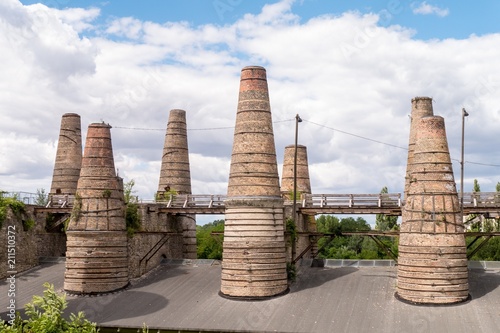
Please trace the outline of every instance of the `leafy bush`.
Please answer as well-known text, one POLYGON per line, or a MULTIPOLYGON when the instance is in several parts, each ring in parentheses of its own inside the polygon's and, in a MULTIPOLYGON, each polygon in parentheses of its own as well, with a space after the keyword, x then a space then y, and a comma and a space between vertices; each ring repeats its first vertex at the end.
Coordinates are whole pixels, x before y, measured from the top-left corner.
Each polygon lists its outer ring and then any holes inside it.
POLYGON ((7 211, 9 208, 18 219, 21 219, 23 214, 25 213, 25 205, 17 196, 11 197, 4 197, 3 195, 4 191, 0 191, 0 230, 7 217, 7 211))
POLYGON ((22 321, 18 312, 10 327, 5 321, 0 322, 0 332, 27 333, 51 333, 55 332, 70 333, 93 333, 98 332, 96 324, 87 320, 83 312, 76 314, 70 314, 69 322, 63 318, 63 312, 67 306, 67 302, 64 294, 59 295, 55 292, 53 284, 45 283, 44 285, 45 289, 43 293, 43 297, 37 295, 33 296, 32 301, 25 306, 25 309, 28 319, 22 321))

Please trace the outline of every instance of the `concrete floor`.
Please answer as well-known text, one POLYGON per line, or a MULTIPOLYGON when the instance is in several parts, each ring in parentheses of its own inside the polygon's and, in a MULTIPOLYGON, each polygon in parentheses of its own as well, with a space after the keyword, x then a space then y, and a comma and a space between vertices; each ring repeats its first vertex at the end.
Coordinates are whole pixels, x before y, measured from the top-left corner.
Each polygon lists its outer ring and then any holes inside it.
MULTIPOLYGON (((103 296, 85 297, 68 296, 68 312, 84 311, 88 319, 106 326, 122 326, 141 327, 145 322, 150 328, 266 332, 466 332, 500 332, 500 269, 471 269, 469 277, 471 300, 460 305, 435 307, 409 305, 395 299, 396 267, 312 267, 300 266, 297 279, 292 285, 287 295, 265 301, 235 301, 219 297, 221 267, 217 262, 195 262, 183 265, 172 263, 162 265, 123 291, 103 296)), ((63 286, 64 262, 45 263, 16 278, 16 303, 21 306, 29 302, 34 294, 42 295, 44 282, 51 282, 60 292, 63 286)), ((6 319, 8 284, 3 280, 0 284, 0 318, 6 319)))

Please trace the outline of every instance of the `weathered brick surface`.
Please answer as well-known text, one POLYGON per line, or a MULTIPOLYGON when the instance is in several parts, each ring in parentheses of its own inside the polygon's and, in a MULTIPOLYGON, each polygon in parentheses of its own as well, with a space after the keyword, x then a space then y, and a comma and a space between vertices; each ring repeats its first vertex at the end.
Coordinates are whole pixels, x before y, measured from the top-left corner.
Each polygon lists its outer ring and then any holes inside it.
POLYGON ((241 76, 240 89, 232 154, 228 190, 228 196, 279 196, 279 181, 271 113, 269 102, 268 90, 265 69, 257 66, 243 68, 241 76))
POLYGON ((411 121, 409 139, 408 152, 407 167, 405 179, 404 198, 406 198, 410 179, 409 178, 410 169, 409 168, 414 166, 413 160, 413 156, 415 143, 415 138, 417 131, 416 127, 418 120, 424 117, 429 116, 433 116, 433 111, 432 98, 426 97, 416 97, 411 100, 412 107, 411 110, 411 121))
MULTIPOLYGON (((174 191, 178 194, 191 194, 191 181, 186 120, 186 111, 178 109, 174 109, 170 111, 164 144, 159 182, 157 196, 160 197, 164 195, 167 190, 174 191)), ((196 222, 195 215, 182 215, 177 218, 181 230, 183 234, 182 258, 189 259, 197 259, 196 234, 196 222)))
POLYGON ((165 188, 169 188, 173 191, 174 190, 179 194, 191 194, 191 184, 187 134, 186 117, 186 113, 184 110, 174 109, 170 111, 164 144, 158 190, 158 194, 161 195, 165 192, 165 188))
POLYGON ((461 218, 460 209, 446 137, 444 118, 436 116, 424 116, 412 121, 414 137, 413 155, 408 166, 408 195, 403 208, 399 244, 397 295, 401 298, 414 303, 439 304, 455 303, 466 300, 468 296, 468 271, 463 223, 461 218))
POLYGON ((241 74, 240 89, 228 188, 228 198, 225 203, 226 208, 221 283, 221 293, 226 296, 256 298, 274 296, 288 290, 284 232, 283 203, 280 193, 274 138, 265 69, 259 66, 244 67, 241 74))
POLYGON ((123 195, 123 181, 116 176, 111 139, 110 126, 104 123, 100 124, 89 124, 84 154, 82 161, 82 169, 78 183, 74 206, 67 230, 67 255, 64 289, 71 292, 87 294, 108 292, 125 287, 128 283, 128 253, 125 217, 125 207, 123 195), (105 267, 101 266, 103 262, 110 263, 105 267))
POLYGON ((62 194, 74 195, 77 188, 77 184, 80 173, 82 158, 81 120, 79 114, 67 113, 62 116, 59 137, 51 187, 49 195, 62 194))
MULTIPOLYGON (((297 193, 311 193, 311 189, 308 165, 307 152, 307 147, 302 145, 297 145, 297 193)), ((293 179, 294 181, 294 167, 295 145, 290 145, 285 147, 281 184, 281 192, 285 195, 292 193, 294 188, 293 179)))

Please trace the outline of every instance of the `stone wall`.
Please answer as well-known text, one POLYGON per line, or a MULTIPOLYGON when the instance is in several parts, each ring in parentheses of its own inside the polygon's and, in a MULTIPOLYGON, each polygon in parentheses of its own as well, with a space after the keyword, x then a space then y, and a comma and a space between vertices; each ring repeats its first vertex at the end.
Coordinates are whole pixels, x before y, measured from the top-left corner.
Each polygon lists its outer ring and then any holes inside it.
POLYGON ((128 239, 129 261, 129 274, 130 278, 135 278, 149 271, 159 265, 163 258, 176 259, 183 258, 183 225, 181 216, 176 216, 168 215, 159 211, 160 206, 157 204, 139 204, 139 213, 141 217, 141 230, 135 233, 128 239))
MULTIPOLYGON (((157 204, 139 204, 141 219, 141 230, 134 233, 132 237, 128 237, 129 269, 129 278, 136 278, 159 265, 162 259, 189 259, 186 248, 196 246, 196 238, 187 240, 183 236, 183 231, 187 222, 185 216, 174 216, 159 212, 157 204), (150 250, 156 254, 146 257, 150 250), (158 246, 163 244, 158 250, 154 245, 158 246)), ((0 230, 0 238, 2 242, 0 246, 0 279, 5 279, 7 270, 7 226, 14 226, 16 233, 16 269, 18 273, 39 265, 39 257, 64 257, 66 252, 66 234, 62 232, 46 232, 45 227, 48 213, 35 213, 35 206, 26 206, 26 212, 21 219, 16 218, 9 209, 7 218, 0 230), (24 231, 22 220, 35 219, 35 227, 28 231, 24 231)))
POLYGON ((5 279, 8 270, 7 263, 8 237, 7 239, 8 230, 15 230, 15 271, 22 272, 39 265, 39 257, 48 257, 64 255, 66 238, 64 233, 49 233, 45 231, 47 213, 34 214, 34 206, 26 206, 25 213, 18 217, 15 216, 9 208, 7 211, 7 217, 0 230, 0 239, 2 240, 0 246, 0 279, 5 279), (29 230, 23 229, 23 220, 27 221, 31 219, 35 221, 34 227, 29 230))

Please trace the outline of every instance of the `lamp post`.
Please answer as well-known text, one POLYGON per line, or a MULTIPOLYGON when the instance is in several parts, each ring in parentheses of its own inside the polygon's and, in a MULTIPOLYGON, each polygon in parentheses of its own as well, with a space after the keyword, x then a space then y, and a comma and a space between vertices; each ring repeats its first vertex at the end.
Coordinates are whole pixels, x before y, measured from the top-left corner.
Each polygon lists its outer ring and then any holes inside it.
POLYGON ((463 187, 464 180, 464 127, 465 129, 464 123, 465 117, 469 116, 469 115, 465 109, 466 108, 462 108, 462 130, 461 135, 462 133, 461 140, 461 162, 460 160, 461 168, 461 176, 460 193, 461 217, 463 220, 463 214, 464 186, 463 187))
MULTIPOLYGON (((303 121, 302 120, 298 114, 297 114, 295 118, 296 119, 295 134, 294 156, 293 179, 293 205, 292 210, 293 222, 296 227, 297 216, 296 212, 297 196, 297 157, 298 135, 298 123, 303 121)), ((292 263, 295 257, 295 241, 292 245, 292 263)))

